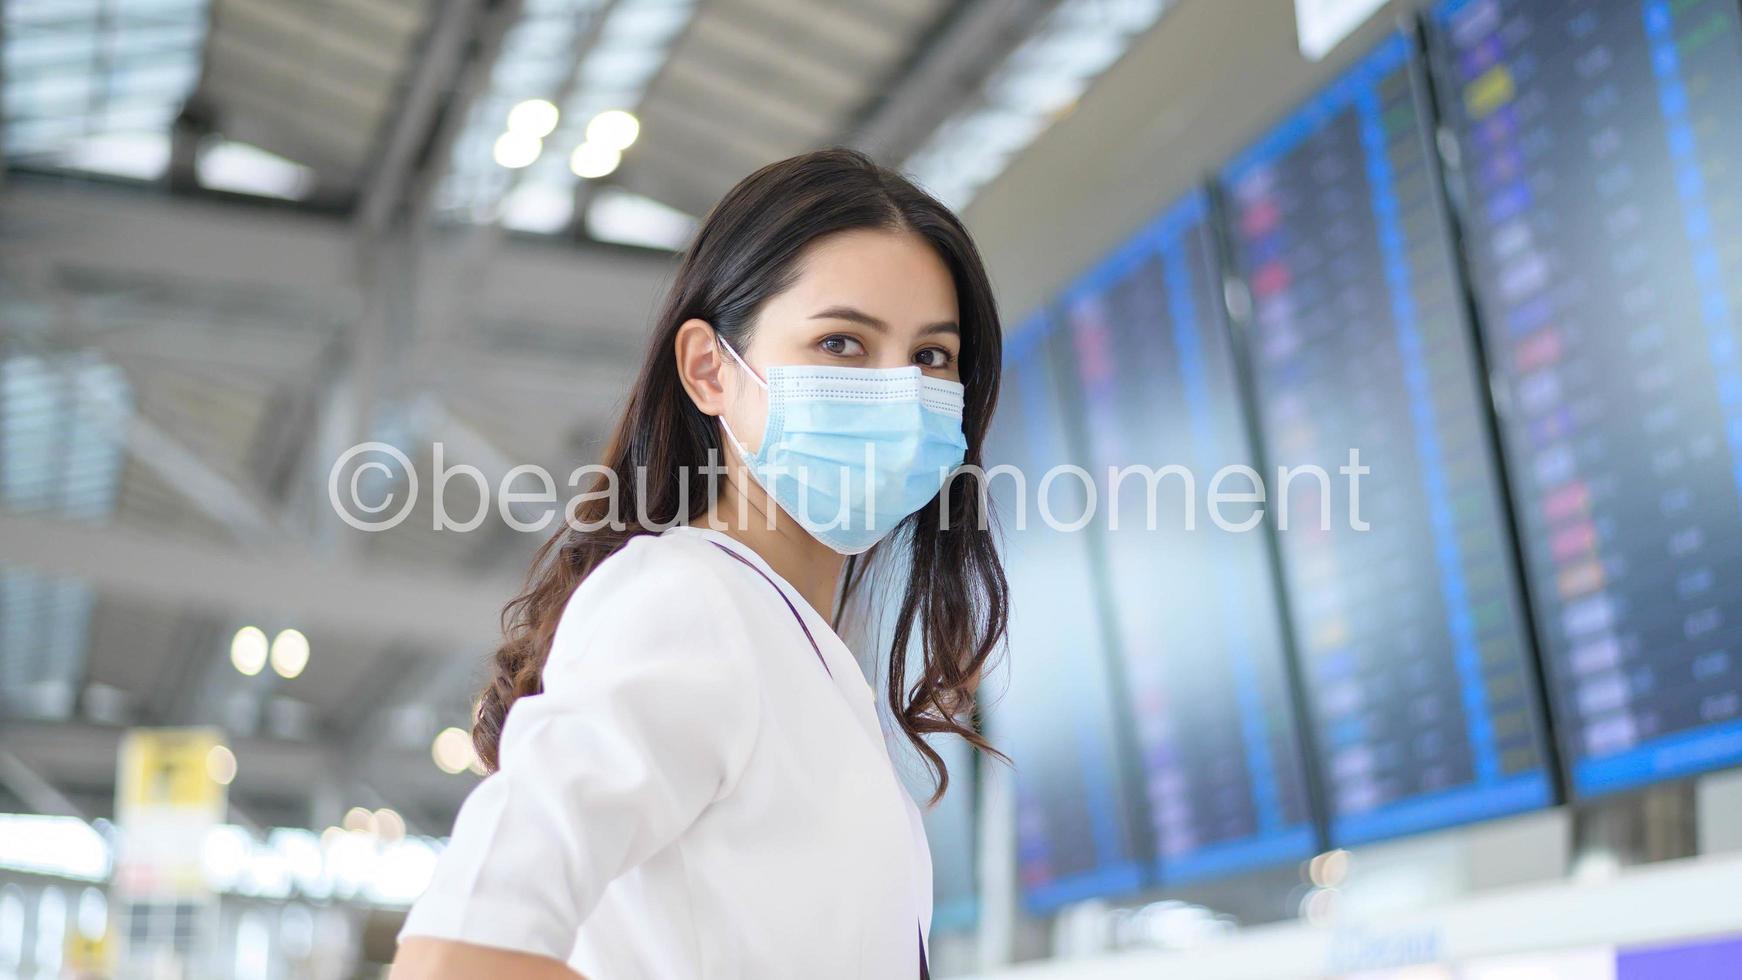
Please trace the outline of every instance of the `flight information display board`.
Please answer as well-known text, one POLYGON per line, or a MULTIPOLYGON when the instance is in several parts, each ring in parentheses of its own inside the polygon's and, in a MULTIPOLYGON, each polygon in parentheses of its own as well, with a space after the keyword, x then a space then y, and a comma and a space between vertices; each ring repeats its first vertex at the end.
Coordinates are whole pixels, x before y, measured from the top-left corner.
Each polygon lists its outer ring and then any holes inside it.
MULTIPOLYGON (((1206 194, 1197 191, 1176 204, 1063 293, 1059 313, 1070 343, 1069 367, 1060 370, 1081 461, 1095 480, 1102 513, 1093 524, 1106 566, 1115 643, 1125 668, 1160 878, 1167 885, 1310 857, 1317 848, 1289 679, 1269 546, 1262 527, 1225 531, 1206 514, 1204 490, 1224 467, 1252 464, 1222 305, 1222 287, 1206 194)), ((1254 508, 1248 504, 1223 507, 1224 521, 1239 527, 1254 508)))
POLYGON ((1742 9, 1734 0, 1468 1, 1435 7, 1431 20, 1443 108, 1460 147, 1457 188, 1487 350, 1500 383, 1504 438, 1560 740, 1575 794, 1585 797, 1742 762, 1742 371, 1737 349, 1742 304, 1742 9))
POLYGON ((1268 463, 1292 468, 1289 480, 1272 471, 1269 490, 1333 844, 1354 843, 1545 806, 1553 800, 1535 673, 1486 411, 1430 147, 1425 88, 1411 41, 1399 34, 1389 39, 1224 168, 1231 252, 1252 301, 1246 338, 1268 463))
POLYGON ((1098 613, 1086 533, 1053 529, 1042 516, 1045 511, 1062 523, 1084 513, 1086 494, 1082 482, 1067 478, 1050 481, 1044 509, 1038 492, 1048 470, 1069 460, 1049 348, 1050 320, 1042 315, 1023 324, 1008 338, 1000 402, 985 455, 988 471, 1005 464, 1021 472, 1020 484, 1009 472, 992 472, 988 484, 1000 523, 1010 594, 1007 667, 982 686, 996 744, 1014 760, 1018 881, 1026 906, 1037 914, 1073 901, 1137 890, 1146 878, 1138 812, 1128 788, 1129 764, 1120 742, 1109 657, 1098 613))

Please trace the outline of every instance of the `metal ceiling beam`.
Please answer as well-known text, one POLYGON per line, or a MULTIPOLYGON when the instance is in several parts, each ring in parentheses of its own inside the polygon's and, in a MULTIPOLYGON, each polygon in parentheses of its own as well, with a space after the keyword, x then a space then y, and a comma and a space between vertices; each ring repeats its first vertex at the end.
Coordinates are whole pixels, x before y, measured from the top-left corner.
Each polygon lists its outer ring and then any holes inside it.
POLYGON ((690 111, 713 115, 723 129, 745 124, 755 127, 755 134, 768 135, 770 131, 788 146, 796 140, 811 146, 835 134, 845 107, 858 104, 858 99, 835 99, 833 106, 822 99, 809 100, 795 90, 765 86, 730 71, 713 67, 713 57, 673 64, 661 79, 661 97, 650 101, 645 110, 650 118, 657 118, 681 106, 694 106, 690 111))
MULTIPOLYGON (((97 406, 106 417, 105 432, 120 449, 157 476, 171 489, 195 508, 228 528, 238 541, 255 549, 265 551, 290 539, 291 529, 255 489, 232 479, 186 443, 151 421, 118 395, 103 389, 90 389, 90 396, 101 399, 97 406)), ((73 336, 85 332, 79 326, 74 304, 64 290, 53 289, 52 299, 58 318, 57 330, 73 336)), ((24 338, 23 349, 51 357, 54 351, 36 337, 24 338)), ((41 284, 26 283, 27 289, 41 284)))
POLYGON ((372 120, 365 120, 361 126, 346 126, 330 108, 324 116, 318 105, 281 99, 272 86, 258 79, 230 78, 225 79, 220 131, 228 139, 256 146, 315 169, 320 180, 335 188, 335 194, 350 191, 356 173, 373 145, 372 120))
MULTIPOLYGON (((573 45, 574 53, 555 92, 550 93, 550 101, 560 107, 569 105, 573 99, 580 79, 581 70, 599 42, 618 5, 621 0, 603 0, 587 16, 573 45)), ((596 187, 596 181, 576 179, 568 229, 571 233, 584 226, 585 213, 596 187)), ((500 204, 519 186, 527 170, 523 168, 512 172, 496 203, 500 204)), ((501 225, 492 225, 493 240, 499 244, 503 234, 501 225)))
POLYGON ((403 69, 403 58, 420 26, 414 17, 393 22, 366 24, 355 16, 371 9, 350 4, 347 17, 352 23, 334 23, 335 5, 289 4, 267 0, 223 0, 220 34, 229 37, 248 35, 251 48, 269 42, 280 47, 302 45, 344 58, 354 67, 349 73, 359 81, 368 81, 361 75, 374 76, 377 81, 388 82, 403 69))
POLYGON ((676 100, 661 102, 656 112, 649 112, 645 124, 664 141, 718 147, 710 157, 717 165, 734 159, 745 161, 752 168, 781 159, 793 153, 800 152, 818 143, 819 133, 806 140, 782 143, 760 138, 753 132, 737 125, 733 118, 693 111, 676 100))
MULTIPOLYGON (((419 280, 427 265, 425 211, 435 172, 446 168, 449 145, 498 52, 502 34, 521 11, 519 0, 444 0, 408 82, 406 93, 356 211, 357 245, 365 307, 353 333, 354 358, 341 382, 351 399, 352 433, 358 443, 370 438, 378 398, 403 398, 408 389, 407 377, 391 378, 396 364, 416 368, 427 337, 420 330, 419 280), (395 331, 401 335, 397 359, 389 357, 395 331), (411 289, 391 288, 410 283, 411 289)), ((449 281, 435 276, 429 282, 449 281)))
POLYGON ((725 157, 706 141, 687 133, 647 132, 637 140, 639 155, 635 167, 625 167, 617 183, 632 191, 643 194, 686 213, 704 215, 736 182, 760 166, 773 161, 768 159, 750 161, 736 155, 725 157))
POLYGON ((695 29, 684 40, 683 58, 673 66, 689 66, 711 74, 715 68, 728 70, 750 84, 761 84, 771 80, 785 81, 795 77, 804 79, 804 88, 794 101, 800 104, 803 112, 825 118, 830 114, 811 101, 812 97, 827 105, 854 103, 863 98, 863 87, 871 78, 863 69, 858 74, 832 60, 828 51, 789 43, 767 31, 766 24, 753 24, 712 15, 698 20, 695 29))
MULTIPOLYGON (((36 774, 48 774, 68 786, 113 787, 116 774, 116 757, 127 728, 79 722, 34 722, 12 721, 0 724, 0 741, 7 745, 6 755, 14 756, 36 774)), ((322 743, 230 735, 224 740, 238 758, 238 771, 227 795, 240 802, 250 822, 264 823, 255 812, 258 800, 305 794, 326 774, 331 761, 322 743)), ((463 793, 464 785, 455 785, 456 795, 463 793)))
POLYGON ((783 47, 800 48, 816 52, 827 62, 841 66, 842 70, 861 75, 873 70, 875 66, 899 54, 905 42, 889 33, 879 24, 854 16, 850 5, 831 5, 831 9, 823 10, 811 4, 782 0, 730 0, 703 8, 704 15, 742 18, 756 24, 757 31, 783 47))
POLYGON ((61 268, 95 269, 144 281, 162 278, 186 287, 212 282, 231 290, 251 288, 267 293, 292 294, 310 306, 342 311, 355 310, 347 227, 341 221, 282 208, 168 198, 91 184, 70 192, 66 184, 15 178, 0 203, 0 224, 7 228, 6 242, 0 243, 0 259, 27 258, 33 268, 52 275, 61 268))
MULTIPOLYGON (((0 226, 7 230, 0 251, 7 278, 33 277, 46 286, 74 269, 85 282, 100 280, 164 287, 159 294, 194 298, 211 289, 230 297, 254 292, 268 300, 254 319, 263 321, 276 309, 300 309, 300 324, 324 334, 355 316, 362 304, 355 271, 354 226, 345 221, 272 206, 168 199, 93 185, 68 195, 65 184, 13 176, 0 200, 0 226)), ((430 249, 422 279, 427 285, 465 280, 476 284, 465 300, 482 320, 529 320, 638 351, 654 306, 676 267, 670 256, 595 245, 507 240, 493 251, 430 249)), ((118 294, 116 301, 138 306, 139 298, 118 294)), ((208 324, 190 328, 196 338, 209 333, 208 324)), ((150 302, 167 309, 163 300, 153 295, 150 302)))
POLYGON ((440 129, 444 111, 464 114, 465 105, 449 105, 469 59, 479 54, 472 43, 489 20, 499 21, 512 16, 520 4, 513 1, 493 5, 487 0, 447 0, 441 2, 426 42, 407 81, 406 94, 393 115, 393 121, 358 205, 357 223, 364 236, 363 247, 371 247, 371 238, 385 227, 394 210, 401 205, 405 190, 433 133, 440 129))
POLYGON ((24 802, 33 812, 46 815, 71 816, 88 822, 90 818, 86 811, 16 753, 12 751, 0 751, 0 784, 24 802))
POLYGON ((9 564, 77 578, 102 591, 188 606, 223 614, 264 609, 364 635, 420 641, 419 647, 437 656, 468 647, 477 649, 496 640, 501 603, 519 591, 520 583, 512 578, 474 578, 333 558, 319 558, 288 546, 273 555, 252 556, 217 547, 119 527, 102 527, 49 518, 0 514, 0 552, 9 564))
POLYGON ((315 71, 293 50, 287 50, 269 38, 252 38, 236 32, 222 32, 213 40, 209 56, 213 66, 208 82, 213 97, 222 100, 228 88, 254 82, 270 91, 279 102, 317 106, 328 113, 344 113, 345 119, 334 123, 372 128, 390 107, 391 93, 371 86, 369 80, 332 71, 329 65, 325 73, 315 71))
POLYGON ((856 127, 848 141, 886 163, 899 163, 916 151, 950 114, 977 96, 987 77, 1029 36, 1060 0, 956 0, 956 4, 910 67, 856 127))
MULTIPOLYGON (((140 414, 130 413, 124 418, 123 437, 125 450, 195 507, 229 528, 239 541, 257 551, 267 551, 290 539, 291 530, 256 492, 231 479, 212 466, 199 454, 140 414)), ((126 406, 114 406, 116 412, 127 412, 126 406)))

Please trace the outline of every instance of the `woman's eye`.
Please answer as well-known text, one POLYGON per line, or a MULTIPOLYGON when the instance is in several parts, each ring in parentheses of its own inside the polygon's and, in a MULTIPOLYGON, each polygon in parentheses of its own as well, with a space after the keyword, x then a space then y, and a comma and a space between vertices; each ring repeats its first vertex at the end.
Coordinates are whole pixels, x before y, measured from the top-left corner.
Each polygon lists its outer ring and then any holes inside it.
POLYGON ((824 338, 819 345, 827 352, 840 356, 854 356, 863 353, 863 349, 859 342, 854 338, 843 335, 835 335, 824 338))
POLYGON ((953 359, 952 355, 947 349, 936 347, 923 349, 915 354, 915 361, 923 367, 941 369, 949 367, 953 359))

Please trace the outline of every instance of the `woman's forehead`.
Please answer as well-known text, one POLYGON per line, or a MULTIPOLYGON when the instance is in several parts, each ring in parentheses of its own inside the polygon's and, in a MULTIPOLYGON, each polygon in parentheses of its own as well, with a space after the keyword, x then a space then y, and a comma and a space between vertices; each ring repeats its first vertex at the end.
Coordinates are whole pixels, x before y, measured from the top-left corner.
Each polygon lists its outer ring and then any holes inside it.
POLYGON ((857 229, 820 238, 805 250, 795 283, 774 300, 786 309, 805 308, 805 316, 831 306, 850 306, 893 325, 910 329, 943 320, 955 320, 957 313, 957 297, 953 277, 930 243, 919 235, 905 231, 857 229))

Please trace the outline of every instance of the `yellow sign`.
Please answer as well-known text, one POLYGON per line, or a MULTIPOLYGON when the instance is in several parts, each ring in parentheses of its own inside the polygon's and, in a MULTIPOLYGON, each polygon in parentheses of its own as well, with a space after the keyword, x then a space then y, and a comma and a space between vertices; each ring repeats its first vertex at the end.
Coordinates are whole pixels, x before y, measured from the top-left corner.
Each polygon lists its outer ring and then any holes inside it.
POLYGON ((92 938, 76 934, 69 939, 62 973, 68 977, 86 978, 106 977, 112 973, 112 950, 106 931, 103 936, 92 938))
POLYGON ((161 729, 134 729, 125 736, 121 749, 117 810, 122 820, 129 811, 164 809, 211 812, 221 819, 225 799, 224 787, 214 779, 208 770, 208 759, 221 742, 220 733, 214 728, 165 728, 161 729))
POLYGON ((222 744, 219 730, 212 728, 133 729, 124 737, 118 759, 116 817, 118 835, 113 882, 116 895, 127 898, 148 897, 155 899, 206 895, 210 890, 202 872, 201 857, 207 836, 225 817, 227 790, 209 771, 215 750, 222 744))

